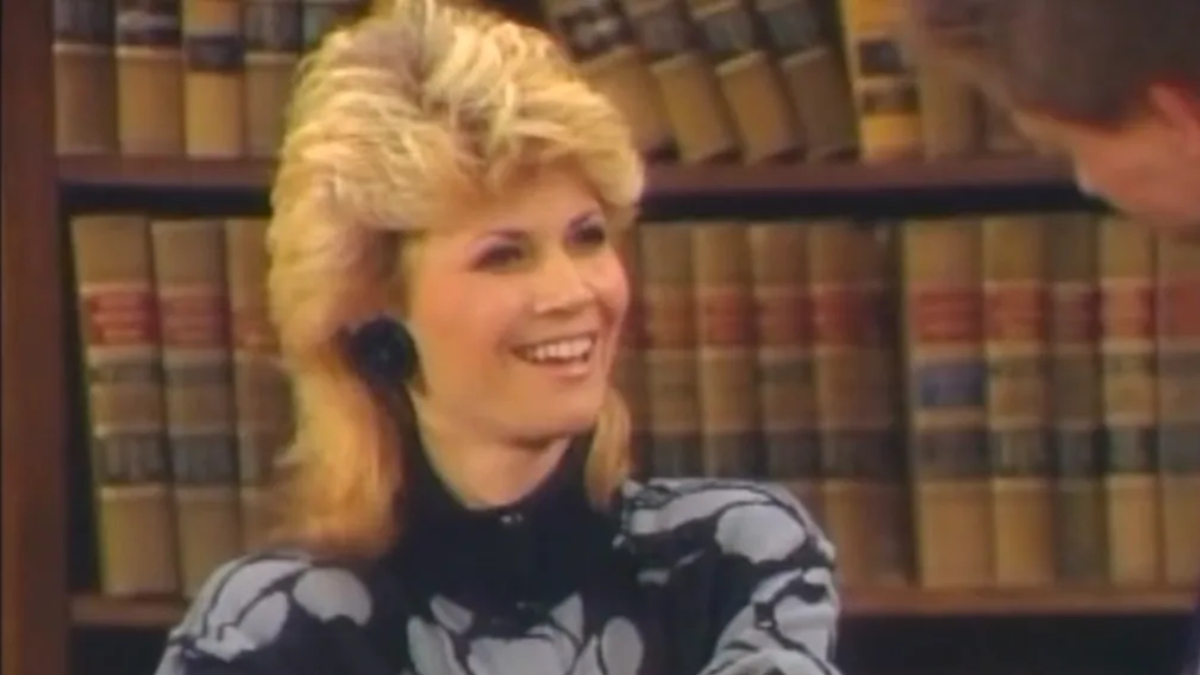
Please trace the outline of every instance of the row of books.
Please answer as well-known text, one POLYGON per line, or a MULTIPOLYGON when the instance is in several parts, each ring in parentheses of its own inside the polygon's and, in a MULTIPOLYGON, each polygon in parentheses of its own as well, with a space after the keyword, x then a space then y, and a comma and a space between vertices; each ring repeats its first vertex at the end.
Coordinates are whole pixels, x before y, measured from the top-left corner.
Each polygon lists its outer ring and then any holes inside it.
MULTIPOLYGON (((992 588, 1084 583, 1121 586, 1190 584, 1200 570, 1200 342, 1200 248, 1167 243, 1116 217, 1060 212, 864 223, 850 221, 641 223, 623 243, 634 296, 615 379, 630 405, 641 474, 732 476, 777 481, 794 490, 834 537, 845 585, 992 588)), ((99 590, 114 595, 191 593, 214 565, 262 541, 262 495, 273 457, 291 433, 290 395, 278 368, 277 348, 264 308, 264 219, 163 219, 138 214, 76 215, 72 226, 102 576, 99 590)))
MULTIPOLYGON (((561 40, 588 78, 625 113, 646 156, 688 163, 726 161, 885 161, 892 158, 1028 151, 1028 146, 1014 133, 1005 116, 964 85, 926 65, 907 62, 898 35, 904 4, 890 0, 541 0, 547 28, 561 40)), ((55 3, 55 88, 59 153, 202 158, 275 157, 297 63, 333 27, 391 6, 394 0, 168 0, 152 3, 119 3, 114 0, 67 0, 55 3)))
POLYGON ((1021 213, 867 223, 839 220, 800 223, 701 223, 644 227, 637 239, 641 303, 619 376, 646 438, 644 462, 650 474, 748 476, 784 482, 817 512, 841 550, 841 572, 848 586, 900 584, 967 588, 1082 583, 1122 585, 1193 584, 1200 575, 1200 287, 1200 247, 1160 238, 1120 217, 1082 213, 1021 213))

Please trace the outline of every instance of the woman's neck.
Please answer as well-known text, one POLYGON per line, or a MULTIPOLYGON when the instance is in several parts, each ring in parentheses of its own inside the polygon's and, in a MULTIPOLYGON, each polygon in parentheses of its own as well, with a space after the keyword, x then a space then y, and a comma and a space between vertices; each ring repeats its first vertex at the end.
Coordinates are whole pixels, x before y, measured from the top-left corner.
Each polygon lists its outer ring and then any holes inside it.
POLYGON ((444 484, 467 508, 486 508, 506 505, 517 501, 531 492, 554 470, 570 443, 570 438, 557 439, 534 445, 492 437, 480 432, 476 425, 459 420, 432 402, 417 395, 412 395, 413 406, 421 439, 428 461, 444 484))

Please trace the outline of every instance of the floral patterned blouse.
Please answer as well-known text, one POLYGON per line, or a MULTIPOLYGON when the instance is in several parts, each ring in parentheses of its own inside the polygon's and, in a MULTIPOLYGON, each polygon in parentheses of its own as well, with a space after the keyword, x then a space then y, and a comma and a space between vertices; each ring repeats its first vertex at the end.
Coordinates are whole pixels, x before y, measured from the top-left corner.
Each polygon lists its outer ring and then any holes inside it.
POLYGON ((588 503, 583 485, 584 443, 576 443, 553 474, 529 496, 513 505, 483 511, 466 509, 451 495, 417 451, 404 535, 391 553, 365 566, 320 561, 296 550, 269 550, 232 560, 213 573, 180 624, 171 633, 156 675, 838 675, 832 660, 839 606, 833 580, 833 548, 804 508, 782 489, 754 482, 710 479, 657 479, 625 482, 611 509, 599 512, 588 503))

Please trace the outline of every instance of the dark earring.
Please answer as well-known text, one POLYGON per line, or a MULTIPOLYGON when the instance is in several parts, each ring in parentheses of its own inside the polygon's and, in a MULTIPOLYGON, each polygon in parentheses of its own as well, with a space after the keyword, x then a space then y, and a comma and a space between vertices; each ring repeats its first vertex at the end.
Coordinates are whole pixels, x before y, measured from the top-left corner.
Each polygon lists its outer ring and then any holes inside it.
POLYGON ((350 331, 348 338, 350 351, 362 373, 373 381, 389 386, 411 379, 416 372, 417 354, 412 335, 402 323, 390 317, 377 317, 350 331))

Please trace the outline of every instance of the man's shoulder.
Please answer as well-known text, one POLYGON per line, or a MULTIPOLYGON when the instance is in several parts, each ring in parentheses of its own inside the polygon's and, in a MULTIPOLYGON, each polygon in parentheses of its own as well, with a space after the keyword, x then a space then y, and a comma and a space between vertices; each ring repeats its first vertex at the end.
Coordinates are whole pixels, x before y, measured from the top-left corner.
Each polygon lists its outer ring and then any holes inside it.
POLYGON ((644 481, 627 481, 622 490, 622 518, 624 532, 633 539, 702 538, 711 539, 723 552, 760 560, 786 558, 801 548, 831 559, 834 548, 807 508, 786 488, 775 483, 738 479, 706 478, 655 478, 644 481))
POLYGON ((1198 596, 1194 611, 1191 619, 1191 623, 1185 655, 1185 666, 1182 675, 1200 675, 1200 596, 1198 596))

